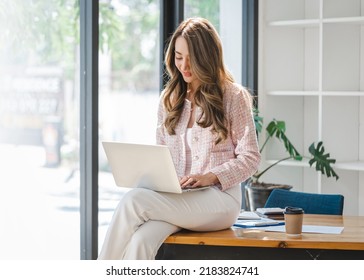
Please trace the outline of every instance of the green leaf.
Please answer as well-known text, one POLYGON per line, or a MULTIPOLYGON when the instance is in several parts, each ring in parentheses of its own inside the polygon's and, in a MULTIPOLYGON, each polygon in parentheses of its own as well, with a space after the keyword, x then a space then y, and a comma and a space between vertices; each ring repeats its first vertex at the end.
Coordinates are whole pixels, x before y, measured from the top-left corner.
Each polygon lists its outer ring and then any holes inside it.
POLYGON ((274 119, 268 125, 266 129, 270 137, 271 137, 275 136, 278 140, 283 141, 285 147, 287 151, 293 159, 298 160, 302 160, 302 156, 300 154, 288 138, 285 133, 286 129, 285 122, 283 121, 278 121, 274 119))
POLYGON ((254 120, 255 126, 257 133, 261 133, 263 125, 263 118, 259 116, 259 110, 256 108, 253 109, 254 120))
POLYGON ((315 147, 315 143, 313 143, 309 146, 309 150, 310 154, 314 157, 309 161, 309 163, 311 167, 314 163, 315 165, 315 169, 328 177, 334 176, 338 181, 339 177, 331 166, 331 164, 333 164, 337 161, 334 159, 329 159, 330 155, 329 153, 325 154, 325 149, 321 140, 317 145, 317 147, 315 147))

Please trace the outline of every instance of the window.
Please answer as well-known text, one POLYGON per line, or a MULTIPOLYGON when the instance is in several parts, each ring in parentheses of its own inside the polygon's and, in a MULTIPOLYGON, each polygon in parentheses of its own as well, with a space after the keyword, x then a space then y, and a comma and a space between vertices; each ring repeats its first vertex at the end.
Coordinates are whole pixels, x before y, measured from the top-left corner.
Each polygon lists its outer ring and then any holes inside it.
POLYGON ((202 1, 184 0, 184 18, 195 17, 203 17, 207 19, 215 26, 221 38, 223 46, 225 63, 230 71, 233 75, 236 82, 241 84, 242 80, 242 13, 243 9, 241 0, 231 0, 227 1, 217 0, 208 0, 202 1))
MULTIPOLYGON (((0 121, 0 185, 0 217, 2 224, 0 235, 0 259, 80 259, 80 91, 80 3, 87 3, 79 0, 40 0, 30 1, 12 0, 0 4, 0 121)), ((154 143, 157 108, 160 91, 159 87, 161 59, 160 42, 160 14, 161 0, 99 0, 99 7, 99 199, 99 250, 104 239, 106 230, 117 203, 125 191, 115 186, 101 143, 106 140, 140 143, 154 143)), ((241 0, 219 1, 195 1, 185 0, 185 16, 205 16, 217 27, 223 42, 226 62, 238 83, 241 78, 241 0)))
MULTIPOLYGON (((159 10, 160 6, 158 0, 137 0, 133 1, 99 1, 99 32, 100 44, 99 67, 99 125, 100 141, 116 141, 133 143, 154 144, 157 118, 157 108, 159 100, 159 68, 160 64, 159 49, 159 10)), ((127 190, 123 188, 116 188, 101 142, 99 146, 100 151, 99 166, 99 251, 104 241, 106 231, 114 210, 121 197, 127 190)))
POLYGON ((15 0, 0 4, 0 22, 1 26, 0 41, 0 183, 0 217, 2 224, 0 234, 0 259, 80 259, 79 249, 79 155, 79 88, 78 1, 74 0, 61 1, 51 0, 24 1, 15 0))

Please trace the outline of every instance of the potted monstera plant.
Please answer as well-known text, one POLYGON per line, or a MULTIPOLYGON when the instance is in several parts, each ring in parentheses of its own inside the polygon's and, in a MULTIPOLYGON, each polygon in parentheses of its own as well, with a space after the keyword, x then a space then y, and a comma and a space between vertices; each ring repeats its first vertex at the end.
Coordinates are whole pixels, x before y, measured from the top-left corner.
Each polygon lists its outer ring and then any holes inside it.
MULTIPOLYGON (((266 137, 260 147, 260 152, 262 152, 266 146, 267 143, 273 139, 276 139, 283 144, 286 150, 287 154, 286 156, 265 167, 263 170, 258 170, 248 181, 244 183, 246 208, 252 211, 259 207, 263 207, 271 191, 276 188, 291 189, 292 186, 281 184, 266 183, 261 181, 261 177, 272 168, 284 161, 290 160, 301 161, 305 158, 308 158, 308 160, 310 167, 315 167, 315 169, 328 177, 334 177, 337 181, 339 177, 335 171, 332 166, 337 160, 330 158, 330 153, 326 152, 322 141, 316 143, 312 143, 308 148, 310 156, 306 157, 302 156, 294 146, 287 136, 285 121, 273 119, 266 127, 266 137)), ((263 129, 263 118, 259 115, 259 111, 255 108, 254 113, 254 118, 258 139, 263 129)))

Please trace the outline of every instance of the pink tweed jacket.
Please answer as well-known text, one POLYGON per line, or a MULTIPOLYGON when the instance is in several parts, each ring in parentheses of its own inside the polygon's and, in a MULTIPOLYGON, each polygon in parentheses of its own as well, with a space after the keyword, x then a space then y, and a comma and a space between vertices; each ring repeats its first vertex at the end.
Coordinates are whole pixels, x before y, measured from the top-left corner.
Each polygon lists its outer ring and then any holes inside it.
MULTIPOLYGON (((192 143, 191 147, 192 161, 191 174, 204 174, 208 172, 214 173, 218 178, 220 182, 219 188, 223 191, 235 186, 244 181, 256 172, 260 161, 260 155, 258 146, 249 94, 242 86, 234 83, 227 83, 224 89, 224 108, 228 124, 229 135, 226 140, 216 145, 215 140, 216 135, 212 133, 210 128, 203 128, 196 124, 192 127, 192 143)), ((190 101, 186 100, 181 118, 175 130, 176 135, 169 135, 164 125, 164 120, 166 115, 161 97, 158 112, 158 122, 156 136, 157 144, 169 146, 178 176, 182 178, 185 174, 186 156, 184 135, 190 117, 191 105, 190 101)), ((198 119, 202 112, 200 108, 196 108, 196 119, 198 119)))

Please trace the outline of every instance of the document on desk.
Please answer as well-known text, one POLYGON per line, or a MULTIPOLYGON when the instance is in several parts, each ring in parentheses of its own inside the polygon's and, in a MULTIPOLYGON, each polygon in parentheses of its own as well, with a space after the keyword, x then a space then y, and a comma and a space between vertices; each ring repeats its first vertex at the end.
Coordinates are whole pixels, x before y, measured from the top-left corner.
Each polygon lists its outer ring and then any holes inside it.
MULTIPOLYGON (((341 234, 344 229, 344 227, 327 226, 309 225, 303 225, 302 228, 302 232, 305 233, 312 233, 331 234, 341 234)), ((281 232, 285 232, 285 227, 283 224, 282 226, 268 227, 259 227, 260 230, 270 231, 281 232)))
POLYGON ((284 221, 279 221, 267 218, 261 218, 254 220, 248 219, 244 220, 239 218, 235 223, 233 226, 237 227, 246 228, 253 228, 257 227, 261 228, 264 227, 268 227, 275 226, 284 225, 284 221))
POLYGON ((261 218, 257 213, 250 211, 241 210, 238 217, 238 220, 260 220, 261 218))

